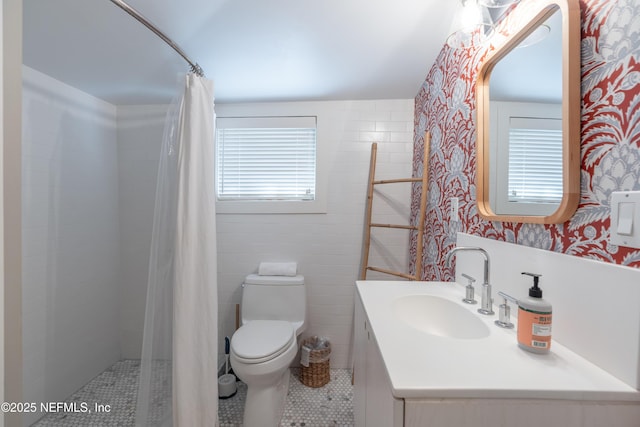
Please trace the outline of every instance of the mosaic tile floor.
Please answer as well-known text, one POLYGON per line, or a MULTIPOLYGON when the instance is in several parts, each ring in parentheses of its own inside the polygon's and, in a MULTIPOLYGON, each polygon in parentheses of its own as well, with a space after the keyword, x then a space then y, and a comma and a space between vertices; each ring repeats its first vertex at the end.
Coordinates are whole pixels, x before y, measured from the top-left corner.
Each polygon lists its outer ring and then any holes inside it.
MULTIPOLYGON (((317 388, 311 388, 304 385, 298 379, 299 369, 292 368, 292 372, 286 404, 280 427, 317 427, 354 426, 353 403, 353 388, 351 384, 351 370, 339 369, 331 369, 331 381, 325 386, 317 388)), ((247 386, 239 381, 238 393, 231 398, 219 401, 219 413, 220 427, 241 427, 247 386)))
MULTIPOLYGON (((134 426, 137 387, 139 372, 139 360, 124 360, 118 362, 98 376, 80 390, 72 395, 66 402, 79 404, 84 401, 91 409, 96 404, 110 406, 110 412, 74 413, 60 413, 46 415, 32 427, 86 427, 95 426, 108 427, 112 426, 125 427, 134 426)), ((310 388, 302 384, 298 378, 299 370, 293 367, 285 410, 280 427, 306 427, 353 426, 353 391, 350 370, 331 369, 331 381, 325 386, 318 388, 310 388)), ((220 427, 241 427, 247 386, 239 381, 238 393, 231 398, 219 400, 219 411, 220 427)))
POLYGON ((100 374, 64 402, 80 404, 86 403, 92 412, 63 412, 47 414, 31 427, 78 427, 101 426, 134 426, 140 362, 139 360, 121 360, 100 374), (94 411, 96 403, 104 408, 108 405, 109 411, 101 412, 94 411))

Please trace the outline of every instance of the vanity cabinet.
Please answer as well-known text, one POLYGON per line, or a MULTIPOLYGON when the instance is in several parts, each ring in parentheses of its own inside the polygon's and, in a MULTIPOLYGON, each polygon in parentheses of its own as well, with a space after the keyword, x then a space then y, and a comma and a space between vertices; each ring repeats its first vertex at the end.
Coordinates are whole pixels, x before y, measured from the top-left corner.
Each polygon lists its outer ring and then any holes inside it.
POLYGON ((404 400, 395 398, 392 394, 389 380, 384 363, 373 334, 370 330, 364 309, 359 296, 355 304, 354 327, 354 413, 355 427, 400 427, 404 425, 404 400))

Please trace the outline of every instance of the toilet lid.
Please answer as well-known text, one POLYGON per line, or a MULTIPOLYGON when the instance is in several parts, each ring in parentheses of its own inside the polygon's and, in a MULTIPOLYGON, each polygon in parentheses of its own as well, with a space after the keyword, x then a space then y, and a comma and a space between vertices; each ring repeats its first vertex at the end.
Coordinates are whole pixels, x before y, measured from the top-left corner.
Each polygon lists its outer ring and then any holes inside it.
POLYGON ((271 359, 283 353, 289 346, 294 339, 294 331, 291 323, 287 321, 275 320, 256 320, 248 323, 239 328, 232 336, 231 345, 231 349, 236 356, 244 360, 248 363, 260 363, 271 359))

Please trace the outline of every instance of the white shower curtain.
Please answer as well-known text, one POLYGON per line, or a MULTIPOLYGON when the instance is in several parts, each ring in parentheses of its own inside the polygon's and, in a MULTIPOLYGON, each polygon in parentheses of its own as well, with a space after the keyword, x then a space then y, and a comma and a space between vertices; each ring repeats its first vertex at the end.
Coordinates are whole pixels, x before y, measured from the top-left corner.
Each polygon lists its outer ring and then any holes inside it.
POLYGON ((159 167, 149 269, 149 278, 136 421, 137 426, 211 427, 217 425, 218 397, 217 392, 217 282, 214 189, 214 122, 213 83, 207 79, 188 74, 184 79, 182 91, 168 113, 159 167))

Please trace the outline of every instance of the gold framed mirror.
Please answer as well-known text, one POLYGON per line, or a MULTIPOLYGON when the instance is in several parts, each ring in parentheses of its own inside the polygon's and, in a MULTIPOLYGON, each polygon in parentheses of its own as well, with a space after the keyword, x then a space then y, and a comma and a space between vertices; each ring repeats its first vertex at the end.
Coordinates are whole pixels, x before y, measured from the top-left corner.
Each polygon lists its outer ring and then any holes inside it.
POLYGON ((577 209, 580 197, 580 13, 578 0, 541 0, 519 5, 509 13, 526 14, 531 19, 525 19, 500 46, 490 53, 480 67, 477 83, 477 193, 478 210, 481 217, 494 221, 551 224, 567 221, 577 209))

